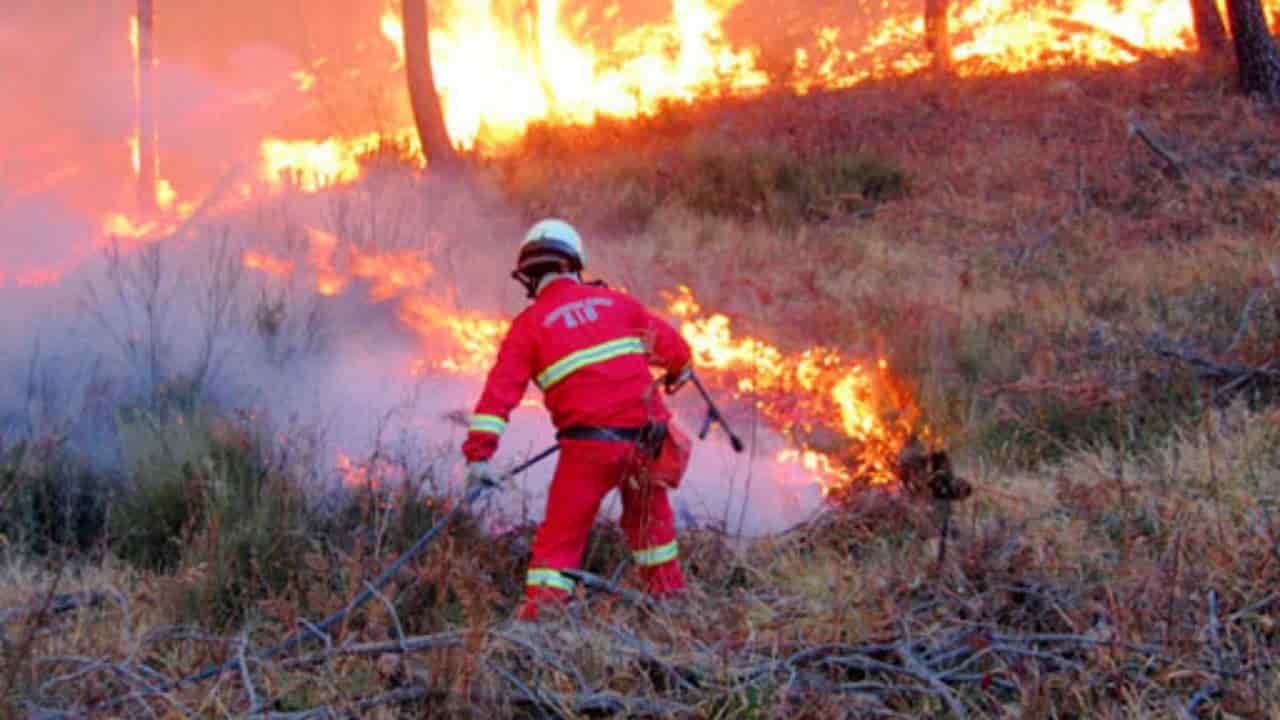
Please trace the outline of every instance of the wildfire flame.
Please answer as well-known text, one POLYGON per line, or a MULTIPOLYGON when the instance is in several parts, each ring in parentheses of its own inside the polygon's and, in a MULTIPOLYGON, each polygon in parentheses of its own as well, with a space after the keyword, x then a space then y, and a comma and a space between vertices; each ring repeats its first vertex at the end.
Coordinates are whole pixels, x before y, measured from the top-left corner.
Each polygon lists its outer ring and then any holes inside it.
MULTIPOLYGON (((433 68, 451 138, 461 148, 499 148, 520 137, 531 123, 587 124, 602 116, 627 118, 650 114, 667 101, 691 101, 713 93, 753 94, 783 83, 794 92, 847 87, 872 78, 918 72, 930 64, 931 56, 923 44, 924 20, 916 4, 873 8, 880 20, 866 27, 819 26, 791 52, 789 76, 771 78, 763 69, 760 49, 734 47, 724 29, 725 18, 744 0, 674 0, 667 21, 644 25, 618 35, 605 47, 581 39, 583 15, 566 16, 561 0, 542 0, 513 17, 491 3, 452 3, 433 22, 430 35, 433 68)), ((1140 3, 1117 3, 1112 0, 974 0, 951 3, 949 22, 955 73, 964 76, 1016 72, 1071 64, 1089 66, 1128 64, 1146 55, 1169 55, 1195 48, 1190 5, 1186 0, 1150 0, 1140 3)), ((361 175, 360 158, 386 145, 401 148, 400 158, 422 165, 421 152, 410 129, 388 133, 306 140, 266 139, 262 144, 263 176, 272 183, 291 177, 306 191, 353 180, 361 175)), ((389 6, 379 19, 379 28, 398 58, 389 70, 400 70, 405 60, 402 21, 396 9, 389 6)), ((1269 11, 1280 9, 1280 0, 1265 0, 1269 11)))
POLYGON ((898 482, 897 465, 901 452, 914 438, 929 436, 921 423, 921 412, 910 390, 891 370, 887 359, 864 361, 847 357, 832 348, 816 347, 789 354, 762 338, 734 334, 730 319, 719 313, 706 314, 686 286, 669 296, 667 311, 681 321, 680 332, 693 348, 696 369, 713 384, 753 403, 763 419, 795 445, 779 455, 779 460, 800 462, 818 477, 827 493, 859 483, 890 484, 898 482))

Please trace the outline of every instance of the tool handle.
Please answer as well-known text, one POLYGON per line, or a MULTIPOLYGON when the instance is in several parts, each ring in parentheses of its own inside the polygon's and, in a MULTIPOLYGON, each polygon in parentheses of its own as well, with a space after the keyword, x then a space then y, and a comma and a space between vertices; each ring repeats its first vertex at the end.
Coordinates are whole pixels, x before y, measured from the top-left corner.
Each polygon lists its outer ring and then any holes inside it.
POLYGON ((506 479, 510 479, 517 475, 526 471, 535 465, 558 451, 560 447, 558 443, 543 450, 533 457, 509 471, 506 475, 506 479))
POLYGON ((727 428, 725 428, 729 435, 731 445, 735 453, 742 453, 745 448, 743 441, 735 434, 727 428))
POLYGON ((745 444, 732 430, 729 425, 700 379, 695 373, 691 373, 690 379, 701 395, 707 405, 707 414, 700 432, 698 436, 700 440, 705 440, 712 424, 717 423, 721 426, 728 436, 732 447, 735 453, 742 453, 745 448, 745 444))

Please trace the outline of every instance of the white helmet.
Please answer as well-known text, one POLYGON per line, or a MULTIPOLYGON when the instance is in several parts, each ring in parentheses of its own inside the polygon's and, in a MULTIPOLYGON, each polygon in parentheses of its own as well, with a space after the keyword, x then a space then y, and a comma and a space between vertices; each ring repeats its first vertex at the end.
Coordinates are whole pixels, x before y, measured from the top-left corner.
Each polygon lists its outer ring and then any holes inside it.
POLYGON ((564 271, 566 262, 568 272, 581 272, 586 261, 586 255, 579 233, 568 223, 558 219, 544 219, 530 228, 520 246, 516 267, 511 276, 524 286, 530 298, 535 297, 541 278, 549 272, 564 271))
POLYGON ((568 223, 560 219, 550 218, 539 221, 530 228, 521 244, 517 265, 517 271, 522 271, 532 266, 548 260, 548 255, 558 256, 570 261, 570 271, 579 271, 586 265, 586 254, 579 233, 568 223))

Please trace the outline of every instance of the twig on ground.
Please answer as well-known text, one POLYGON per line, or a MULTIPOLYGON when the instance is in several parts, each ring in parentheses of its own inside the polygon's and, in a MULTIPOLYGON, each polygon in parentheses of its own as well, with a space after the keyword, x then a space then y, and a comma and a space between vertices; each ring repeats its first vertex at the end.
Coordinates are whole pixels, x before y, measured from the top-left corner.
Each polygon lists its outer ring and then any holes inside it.
POLYGON ((365 587, 383 604, 395 627, 397 640, 400 644, 401 654, 406 652, 404 645, 405 637, 402 624, 394 605, 386 596, 366 580, 364 583, 365 587))
POLYGON ((1175 175, 1180 178, 1185 175, 1184 162, 1152 137, 1142 125, 1136 120, 1131 120, 1128 127, 1130 137, 1136 136, 1140 138, 1147 147, 1164 162, 1175 175))
POLYGON ((429 650, 459 647, 464 643, 465 633, 456 631, 427 636, 412 636, 395 641, 357 644, 320 651, 287 659, 280 663, 280 668, 288 670, 318 664, 333 658, 359 656, 371 656, 389 653, 411 653, 429 650))
POLYGON ((251 712, 255 711, 259 706, 256 690, 248 668, 246 657, 246 648, 248 644, 248 634, 245 630, 241 635, 239 639, 237 651, 237 658, 241 679, 249 698, 251 712))

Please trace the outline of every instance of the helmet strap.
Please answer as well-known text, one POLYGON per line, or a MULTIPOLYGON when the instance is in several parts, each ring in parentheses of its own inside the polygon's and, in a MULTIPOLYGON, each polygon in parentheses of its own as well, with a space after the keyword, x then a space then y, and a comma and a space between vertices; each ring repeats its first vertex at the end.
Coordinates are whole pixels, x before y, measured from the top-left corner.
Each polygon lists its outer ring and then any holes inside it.
POLYGON ((523 286, 529 299, 534 299, 543 286, 545 280, 552 276, 561 276, 574 277, 581 283, 581 276, 580 271, 574 269, 567 261, 555 260, 549 262, 530 265, 525 271, 518 268, 511 273, 511 277, 523 286))

